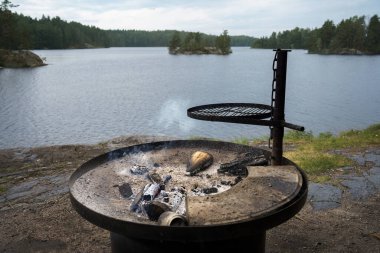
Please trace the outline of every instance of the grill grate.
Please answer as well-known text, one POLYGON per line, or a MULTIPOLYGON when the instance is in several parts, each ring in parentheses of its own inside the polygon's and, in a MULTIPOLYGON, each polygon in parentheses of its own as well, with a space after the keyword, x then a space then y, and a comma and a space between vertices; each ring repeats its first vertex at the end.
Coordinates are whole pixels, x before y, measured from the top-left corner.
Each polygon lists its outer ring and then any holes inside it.
POLYGON ((262 119, 271 117, 272 107, 270 106, 261 104, 243 103, 223 103, 221 104, 212 104, 193 107, 188 109, 188 116, 193 118, 207 120, 227 119, 238 118, 262 119))

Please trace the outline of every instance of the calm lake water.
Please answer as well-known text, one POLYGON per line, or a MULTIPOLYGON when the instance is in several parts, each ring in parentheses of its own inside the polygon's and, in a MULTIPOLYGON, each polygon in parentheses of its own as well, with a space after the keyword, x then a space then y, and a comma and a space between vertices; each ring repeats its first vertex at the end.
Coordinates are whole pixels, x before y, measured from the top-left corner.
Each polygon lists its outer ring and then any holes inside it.
MULTIPOLYGON (((258 137, 269 134, 269 127, 216 122, 199 121, 187 117, 186 110, 193 106, 214 103, 240 102, 270 104, 271 92, 273 51, 244 48, 233 48, 233 54, 226 56, 207 55, 195 56, 174 56, 167 53, 167 48, 111 48, 107 49, 63 50, 39 50, 33 51, 42 57, 46 57, 47 66, 29 69, 0 69, 0 148, 28 147, 63 144, 94 143, 120 136, 137 134, 150 135, 166 135, 182 138, 197 136, 218 138, 229 141, 241 137, 258 137)), ((344 130, 364 128, 371 124, 380 122, 380 56, 332 56, 310 55, 305 50, 293 50, 288 55, 285 117, 288 122, 305 126, 306 131, 311 131, 315 134, 328 131, 335 134, 344 130)))

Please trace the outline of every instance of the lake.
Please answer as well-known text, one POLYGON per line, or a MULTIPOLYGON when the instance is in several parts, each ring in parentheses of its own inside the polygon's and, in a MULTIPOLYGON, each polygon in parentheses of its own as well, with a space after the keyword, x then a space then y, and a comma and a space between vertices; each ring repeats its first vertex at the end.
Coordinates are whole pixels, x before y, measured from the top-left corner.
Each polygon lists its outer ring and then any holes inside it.
MULTIPOLYGON (((188 138, 198 136, 222 139, 229 141, 242 137, 254 138, 269 135, 269 127, 227 123, 202 121, 189 118, 186 111, 189 107, 206 104, 236 102, 270 104, 271 96, 273 50, 241 48, 232 48, 233 53, 227 56, 211 55, 170 55, 166 48, 122 48, 67 50, 37 50, 33 51, 42 57, 46 57, 47 66, 28 69, 0 69, 0 148, 29 147, 66 144, 91 144, 117 137, 136 134, 149 135, 166 135, 181 138, 188 138)), ((305 126, 305 130, 316 134, 327 131, 334 134, 351 129, 361 129, 380 121, 380 56, 334 56, 312 55, 303 50, 293 50, 288 53, 285 117, 288 122, 305 126)))

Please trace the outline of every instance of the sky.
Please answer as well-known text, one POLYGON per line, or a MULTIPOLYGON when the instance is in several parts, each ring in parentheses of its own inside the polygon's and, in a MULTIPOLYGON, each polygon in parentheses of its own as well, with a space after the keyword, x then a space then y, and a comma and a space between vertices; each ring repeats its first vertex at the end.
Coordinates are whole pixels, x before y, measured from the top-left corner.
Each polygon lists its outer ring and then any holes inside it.
POLYGON ((172 29, 174 30, 198 32, 216 35, 220 34, 226 29, 230 35, 244 35, 256 37, 270 36, 271 33, 294 29, 296 27, 313 29, 321 27, 326 20, 331 20, 336 24, 343 20, 355 16, 366 16, 367 19, 376 14, 380 16, 380 0, 227 0, 119 0, 10 0, 19 7, 13 8, 12 11, 35 18, 39 18, 43 15, 53 17, 58 16, 65 21, 75 21, 87 25, 95 26, 104 29, 147 30, 147 31, 172 29))

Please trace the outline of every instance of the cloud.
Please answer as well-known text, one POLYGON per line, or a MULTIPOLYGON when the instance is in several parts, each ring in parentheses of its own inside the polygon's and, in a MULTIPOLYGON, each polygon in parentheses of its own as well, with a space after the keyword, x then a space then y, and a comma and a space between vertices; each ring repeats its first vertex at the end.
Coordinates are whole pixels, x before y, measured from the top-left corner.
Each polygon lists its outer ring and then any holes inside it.
POLYGON ((84 24, 96 26, 105 29, 123 29, 156 30, 172 29, 190 31, 198 31, 213 34, 220 34, 223 30, 227 29, 231 35, 243 34, 257 37, 270 35, 274 31, 280 31, 292 29, 296 27, 307 28, 320 27, 327 18, 337 23, 346 18, 356 15, 372 15, 380 13, 380 1, 376 0, 289 0, 285 1, 277 0, 234 0, 208 1, 196 0, 190 1, 168 0, 157 1, 151 0, 132 0, 128 1, 116 0, 109 1, 91 0, 76 1, 72 0, 63 1, 47 0, 22 0, 18 1, 14 0, 13 2, 20 5, 15 11, 38 18, 43 15, 58 16, 67 21, 76 21, 84 24))

